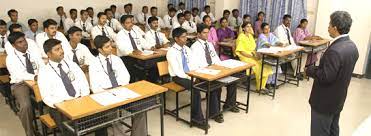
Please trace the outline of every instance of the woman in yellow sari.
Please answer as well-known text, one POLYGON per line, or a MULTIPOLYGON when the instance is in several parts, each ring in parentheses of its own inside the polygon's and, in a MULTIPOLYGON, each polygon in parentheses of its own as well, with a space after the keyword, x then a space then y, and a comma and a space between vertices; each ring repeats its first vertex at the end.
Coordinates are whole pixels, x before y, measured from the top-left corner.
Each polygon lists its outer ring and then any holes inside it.
MULTIPOLYGON (((246 22, 242 24, 243 31, 244 32, 239 34, 237 39, 236 42, 236 46, 237 46, 235 51, 237 56, 239 57, 241 61, 248 63, 256 64, 254 65, 256 66, 252 67, 252 73, 255 75, 256 79, 256 90, 259 91, 260 83, 260 82, 262 78, 262 84, 261 89, 262 87, 262 93, 268 93, 269 91, 265 88, 268 78, 268 76, 272 74, 272 70, 271 66, 267 65, 264 65, 263 76, 264 77, 261 77, 262 63, 261 64, 262 61, 260 56, 256 51, 256 43, 254 37, 254 32, 252 28, 252 26, 250 22, 246 22)), ((247 74, 249 74, 248 71, 247 74)))

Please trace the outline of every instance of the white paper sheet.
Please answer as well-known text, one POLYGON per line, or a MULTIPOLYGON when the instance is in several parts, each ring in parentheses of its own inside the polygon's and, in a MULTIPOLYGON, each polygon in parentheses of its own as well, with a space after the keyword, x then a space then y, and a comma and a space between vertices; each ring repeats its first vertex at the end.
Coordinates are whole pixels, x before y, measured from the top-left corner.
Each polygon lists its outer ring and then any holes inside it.
POLYGON ((105 106, 117 103, 122 101, 121 99, 113 95, 112 93, 108 92, 101 92, 103 93, 99 93, 90 95, 91 98, 101 105, 105 106))
POLYGON ((229 83, 233 82, 237 80, 239 80, 239 78, 231 76, 230 76, 216 80, 223 83, 229 83))
POLYGON ((234 68, 246 65, 246 63, 244 62, 232 59, 227 59, 229 60, 225 60, 218 63, 216 65, 225 67, 230 68, 234 68))
POLYGON ((142 96, 137 93, 133 91, 126 88, 119 88, 109 91, 110 92, 114 95, 122 100, 126 100, 135 98, 140 96, 142 96))
POLYGON ((194 72, 201 73, 211 75, 216 75, 221 72, 219 71, 221 70, 217 70, 205 68, 202 68, 197 70, 194 72))
POLYGON ((145 50, 142 52, 142 55, 148 56, 146 55, 152 55, 154 52, 155 51, 145 50))

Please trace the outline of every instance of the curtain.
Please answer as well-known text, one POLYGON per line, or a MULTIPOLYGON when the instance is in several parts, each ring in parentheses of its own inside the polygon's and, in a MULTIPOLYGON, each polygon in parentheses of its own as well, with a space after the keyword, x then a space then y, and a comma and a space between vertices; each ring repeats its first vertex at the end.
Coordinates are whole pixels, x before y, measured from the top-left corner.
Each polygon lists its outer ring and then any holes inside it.
POLYGON ((288 6, 288 14, 289 14, 292 16, 291 29, 293 33, 294 31, 299 24, 300 24, 300 20, 304 18, 307 18, 307 0, 290 0, 288 6))
POLYGON ((174 8, 175 6, 177 10, 178 9, 178 5, 180 2, 184 2, 186 6, 186 10, 192 11, 190 10, 194 7, 200 8, 199 9, 201 12, 202 10, 206 4, 206 0, 168 0, 168 3, 170 3, 174 5, 174 8))

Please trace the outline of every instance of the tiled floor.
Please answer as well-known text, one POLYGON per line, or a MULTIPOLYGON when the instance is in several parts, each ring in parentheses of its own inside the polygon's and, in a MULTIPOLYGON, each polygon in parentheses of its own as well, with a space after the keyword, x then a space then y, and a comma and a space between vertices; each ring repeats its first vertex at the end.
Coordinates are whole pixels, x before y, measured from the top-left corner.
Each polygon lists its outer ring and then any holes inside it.
MULTIPOLYGON (((225 122, 220 124, 210 120, 211 127, 208 136, 296 136, 309 136, 310 132, 310 108, 308 102, 312 81, 302 81, 300 87, 292 85, 283 85, 277 92, 276 99, 272 100, 269 96, 260 96, 256 93, 252 93, 251 97, 249 114, 243 112, 237 113, 224 113, 225 122)), ((346 103, 340 119, 340 130, 341 136, 351 136, 352 132, 356 129, 359 124, 371 114, 371 80, 354 78, 350 85, 346 103)), ((5 103, 1 97, 0 112, 0 136, 23 136, 24 134, 22 127, 18 119, 5 103)), ((203 136, 205 132, 196 128, 191 128, 187 125, 181 122, 176 122, 175 119, 169 116, 165 116, 165 136, 203 136)), ((149 121, 149 131, 152 136, 159 136, 159 113, 156 109, 148 114, 149 121)), ((242 101, 246 101, 246 92, 239 90, 238 95, 238 100, 242 101)), ((174 98, 171 93, 168 97, 168 107, 173 106, 174 98)), ((188 102, 189 94, 183 93, 180 98, 182 99, 182 103, 188 102)), ((184 109, 180 115, 188 119, 189 115, 189 109, 184 109)))

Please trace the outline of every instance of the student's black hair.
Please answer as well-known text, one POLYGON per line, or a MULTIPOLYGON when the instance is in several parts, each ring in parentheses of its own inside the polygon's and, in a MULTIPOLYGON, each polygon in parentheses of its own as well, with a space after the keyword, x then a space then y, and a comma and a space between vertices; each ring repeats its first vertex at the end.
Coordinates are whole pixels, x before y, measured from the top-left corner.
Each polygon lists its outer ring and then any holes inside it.
POLYGON ((29 27, 30 26, 34 23, 36 22, 37 23, 39 22, 35 19, 29 19, 28 22, 29 27))
POLYGON ((98 19, 99 18, 104 15, 107 15, 103 12, 99 12, 97 15, 98 19))
POLYGON ((185 3, 183 2, 181 2, 177 5, 180 6, 184 5, 185 7, 185 3))
POLYGON ((263 14, 261 15, 265 16, 265 14, 263 11, 259 11, 256 18, 256 22, 258 20, 260 15, 263 14))
POLYGON ((5 25, 6 27, 7 24, 4 20, 0 19, 0 26, 4 26, 5 25))
POLYGON ((195 7, 193 9, 192 7, 192 12, 195 11, 199 11, 199 9, 195 7))
POLYGON ((86 8, 87 12, 89 10, 93 10, 93 8, 91 7, 86 8))
POLYGON ((175 28, 172 32, 172 36, 173 38, 180 37, 183 33, 187 33, 187 32, 184 28, 178 27, 179 28, 175 28))
POLYGON ((180 19, 178 18, 185 17, 183 13, 179 13, 177 16, 178 21, 180 19))
POLYGON ((7 39, 8 39, 8 41, 12 44, 14 44, 16 40, 17 40, 22 37, 25 37, 25 34, 21 32, 12 32, 14 33, 10 33, 7 39))
POLYGON ((133 4, 131 3, 126 4, 129 6, 133 6, 133 4))
POLYGON ((108 8, 104 10, 104 12, 107 16, 107 12, 111 11, 112 12, 113 12, 112 9, 108 8))
POLYGON ((107 36, 99 35, 95 37, 94 42, 95 47, 98 49, 103 47, 105 43, 109 42, 110 40, 107 36))
POLYGON ((302 19, 301 18, 300 23, 297 27, 298 29, 300 26, 300 25, 306 22, 308 22, 308 20, 306 19, 302 19))
POLYGON ((185 14, 183 15, 192 14, 192 12, 187 10, 183 13, 185 14))
POLYGON ((18 13, 18 11, 14 9, 10 9, 7 13, 10 18, 12 12, 13 14, 14 12, 18 13))
POLYGON ((330 24, 332 27, 336 27, 336 28, 340 35, 341 34, 348 34, 352 25, 352 21, 353 23, 351 16, 348 12, 344 11, 334 11, 330 16, 330 24))
POLYGON ((283 17, 283 21, 284 20, 291 18, 291 15, 287 14, 286 13, 283 17))
POLYGON ((178 11, 174 8, 170 8, 168 12, 176 12, 178 11))
POLYGON ((43 45, 44 51, 46 53, 47 53, 53 49, 53 47, 58 46, 56 45, 63 43, 59 40, 55 39, 49 39, 45 41, 43 45))
POLYGON ((252 18, 251 17, 249 14, 244 14, 243 16, 243 20, 244 19, 248 17, 252 18))
POLYGON ((148 8, 148 6, 142 6, 142 11, 144 8, 148 8))
POLYGON ((44 21, 43 24, 44 29, 49 27, 49 26, 53 25, 57 26, 57 22, 55 20, 51 19, 48 19, 44 21))
POLYGON ((130 19, 134 17, 131 15, 122 15, 120 19, 120 23, 124 23, 127 19, 130 19))
POLYGON ((17 24, 11 24, 8 29, 10 33, 11 33, 15 32, 12 30, 20 28, 22 29, 22 26, 20 24, 16 23, 17 24))
POLYGON ((198 24, 197 27, 197 33, 201 33, 204 29, 210 29, 210 27, 209 27, 205 24, 198 24))
POLYGON ((224 17, 222 17, 219 21, 220 25, 223 20, 227 20, 228 22, 228 19, 224 17))
POLYGON ((148 18, 148 24, 150 24, 154 21, 158 21, 158 18, 153 16, 152 16, 148 18))
POLYGON ((206 10, 206 8, 210 8, 209 4, 208 6, 207 4, 205 7, 204 5, 204 10, 206 10))
POLYGON ((264 21, 261 25, 261 29, 263 30, 265 26, 269 26, 269 24, 265 22, 264 21))
POLYGON ((230 11, 228 10, 224 10, 223 13, 223 15, 227 13, 231 14, 230 13, 230 11))
POLYGON ((71 9, 70 8, 69 13, 72 14, 72 12, 76 12, 77 15, 77 9, 73 9, 75 8, 71 9))
POLYGON ((204 23, 207 18, 212 18, 208 15, 205 15, 202 19, 202 20, 204 23))
POLYGON ((232 13, 235 12, 239 12, 239 10, 238 9, 234 9, 233 8, 232 13))
POLYGON ((81 10, 80 13, 80 15, 83 15, 84 12, 88 13, 88 11, 86 10, 81 10))
POLYGON ((155 10, 159 9, 158 8, 154 6, 153 5, 150 9, 150 11, 157 9, 155 10))
POLYGON ((171 4, 173 6, 175 4, 169 3, 168 2, 167 6, 168 8, 171 4))
POLYGON ((80 27, 73 26, 66 32, 70 35, 71 35, 75 33, 76 32, 82 32, 82 29, 78 28, 80 27))
POLYGON ((111 10, 113 8, 117 8, 117 6, 113 4, 113 5, 110 6, 111 10))
POLYGON ((56 12, 57 11, 62 8, 63 10, 63 6, 59 6, 56 8, 56 12))

